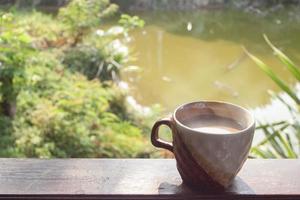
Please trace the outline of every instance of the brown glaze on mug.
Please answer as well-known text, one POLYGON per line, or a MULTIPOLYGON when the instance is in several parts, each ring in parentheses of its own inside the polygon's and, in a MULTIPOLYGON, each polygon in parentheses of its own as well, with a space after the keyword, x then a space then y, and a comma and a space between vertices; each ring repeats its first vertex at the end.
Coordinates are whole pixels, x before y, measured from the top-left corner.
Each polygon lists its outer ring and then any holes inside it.
POLYGON ((178 107, 170 118, 165 118, 156 122, 152 128, 151 141, 154 146, 166 149, 174 153, 177 164, 177 168, 181 176, 184 183, 193 187, 210 187, 222 189, 229 186, 247 158, 251 145, 254 133, 255 125, 254 119, 250 113, 245 109, 235 105, 223 102, 203 101, 186 104, 178 107), (201 115, 209 115, 229 118, 236 121, 242 126, 242 130, 233 133, 215 134, 198 131, 186 126, 183 122, 198 116, 201 121, 201 115), (171 143, 159 139, 158 132, 160 125, 166 125, 172 130, 173 142, 171 143))

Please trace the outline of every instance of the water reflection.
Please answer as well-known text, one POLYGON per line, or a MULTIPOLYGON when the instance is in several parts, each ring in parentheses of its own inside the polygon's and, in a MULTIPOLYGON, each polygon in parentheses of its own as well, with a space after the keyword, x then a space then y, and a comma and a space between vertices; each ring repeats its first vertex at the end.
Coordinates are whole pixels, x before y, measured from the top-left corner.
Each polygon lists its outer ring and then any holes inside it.
POLYGON ((300 57, 300 40, 298 36, 300 32, 300 17, 290 9, 284 9, 266 16, 256 15, 240 11, 226 10, 202 11, 162 13, 152 12, 136 13, 146 20, 147 25, 144 29, 134 32, 131 46, 136 55, 137 60, 131 63, 142 67, 143 71, 133 78, 127 74, 123 74, 124 78, 132 82, 133 94, 138 101, 145 105, 160 103, 169 110, 173 110, 178 105, 188 101, 203 99, 210 99, 228 101, 252 108, 265 105, 270 102, 267 89, 278 91, 277 86, 247 58, 240 46, 244 46, 271 66, 284 79, 291 83, 295 82, 272 54, 271 50, 263 40, 262 34, 266 33, 273 42, 282 49, 293 59, 297 62, 300 57))

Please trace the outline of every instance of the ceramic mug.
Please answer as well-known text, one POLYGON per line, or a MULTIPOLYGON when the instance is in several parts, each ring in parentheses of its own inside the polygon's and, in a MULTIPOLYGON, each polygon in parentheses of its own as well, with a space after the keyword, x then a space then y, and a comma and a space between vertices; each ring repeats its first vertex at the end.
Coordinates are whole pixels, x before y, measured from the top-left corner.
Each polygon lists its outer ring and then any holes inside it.
POLYGON ((185 104, 178 107, 170 117, 159 120, 153 125, 151 136, 151 141, 154 146, 166 149, 174 153, 178 170, 184 183, 191 186, 202 187, 207 187, 226 188, 231 184, 234 178, 239 171, 246 160, 251 146, 255 128, 255 120, 249 111, 239 106, 229 103, 213 101, 200 101, 185 104), (241 128, 229 133, 225 131, 217 134, 189 127, 189 120, 193 120, 197 119, 200 123, 204 116, 214 118, 214 117, 228 119, 232 120, 238 124, 241 128), (166 124, 172 131, 173 143, 164 141, 158 137, 159 127, 166 124))

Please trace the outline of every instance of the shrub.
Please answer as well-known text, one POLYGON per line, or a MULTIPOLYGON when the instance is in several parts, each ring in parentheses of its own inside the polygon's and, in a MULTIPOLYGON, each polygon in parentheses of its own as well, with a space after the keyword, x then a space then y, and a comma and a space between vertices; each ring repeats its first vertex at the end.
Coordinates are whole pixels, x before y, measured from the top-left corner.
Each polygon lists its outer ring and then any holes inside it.
MULTIPOLYGON (((14 118, 11 118, 3 112, 0 116, 0 129, 1 133, 0 148, 0 156, 11 157, 38 157, 42 158, 61 157, 149 157, 151 153, 148 138, 144 137, 143 130, 130 118, 121 117, 128 115, 124 95, 112 80, 113 74, 117 74, 120 66, 126 63, 130 55, 120 53, 117 43, 127 48, 119 34, 128 37, 128 30, 136 26, 126 25, 126 35, 124 31, 117 34, 110 29, 104 35, 98 34, 100 30, 98 26, 102 18, 112 13, 115 7, 105 0, 73 0, 65 7, 59 10, 58 16, 49 16, 38 12, 22 13, 16 11, 16 20, 13 24, 21 29, 0 29, 0 42, 1 46, 0 61, 4 66, 1 71, 1 76, 12 80, 8 85, 2 80, 1 100, 9 99, 4 94, 13 95, 14 101, 18 106, 14 118), (99 74, 99 67, 100 63, 104 63, 99 74), (34 51, 32 47, 39 50, 34 51)), ((8 18, 12 15, 3 15, 8 18)), ((139 18, 134 18, 134 23, 139 18)), ((11 26, 7 23, 7 27, 11 26)))
POLYGON ((103 0, 102 1, 92 0, 88 1, 84 0, 74 0, 64 8, 60 9, 58 16, 58 19, 65 24, 68 29, 66 30, 73 39, 70 44, 72 48, 67 49, 64 59, 64 64, 74 71, 78 71, 86 75, 90 79, 98 78, 102 81, 112 80, 117 81, 119 80, 119 75, 121 68, 129 61, 129 51, 125 44, 129 37, 129 31, 137 27, 143 27, 144 21, 137 16, 122 15, 119 21, 119 26, 114 26, 106 31, 99 29, 101 22, 105 17, 113 15, 116 11, 117 7, 113 4, 109 4, 109 1, 103 0))
POLYGON ((24 31, 30 35, 32 39, 32 42, 36 48, 43 50, 49 48, 60 47, 67 44, 67 36, 64 32, 65 28, 64 24, 61 23, 55 20, 55 16, 51 15, 47 15, 36 11, 27 12, 23 11, 16 11, 15 14, 16 21, 20 27, 23 27, 24 31))
POLYGON ((12 118, 15 114, 16 110, 16 99, 17 97, 24 78, 24 67, 26 60, 26 58, 31 51, 31 39, 28 34, 24 31, 22 27, 14 24, 14 17, 11 13, 7 13, 0 16, 1 27, 0 32, 0 81, 1 85, 0 89, 1 99, 1 113, 12 118))
POLYGON ((61 66, 54 67, 52 63, 60 63, 57 61, 48 59, 49 63, 45 63, 43 57, 47 57, 47 53, 42 52, 37 57, 40 59, 32 58, 30 66, 26 67, 26 75, 31 78, 27 80, 26 85, 19 95, 18 100, 19 108, 16 117, 13 122, 13 129, 16 147, 14 148, 15 156, 40 157, 134 157, 145 152, 146 141, 140 129, 132 125, 131 121, 124 121, 110 111, 110 102, 116 92, 117 88, 102 88, 100 81, 89 81, 82 75, 78 73, 74 74, 62 69, 61 66))
POLYGON ((83 36, 90 32, 92 28, 99 26, 102 19, 115 13, 118 7, 114 4, 110 4, 108 0, 73 0, 65 7, 60 9, 58 15, 58 20, 61 20, 67 27, 70 34, 69 36, 73 36, 72 46, 75 46, 82 41, 83 36))

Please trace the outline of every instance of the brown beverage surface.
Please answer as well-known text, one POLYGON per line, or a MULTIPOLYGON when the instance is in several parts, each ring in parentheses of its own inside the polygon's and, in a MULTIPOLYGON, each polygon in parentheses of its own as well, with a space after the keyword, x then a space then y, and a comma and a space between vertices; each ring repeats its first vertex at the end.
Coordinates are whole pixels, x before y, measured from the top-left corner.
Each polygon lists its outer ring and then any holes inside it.
POLYGON ((213 115, 202 115, 188 120, 184 122, 184 124, 193 129, 197 131, 202 132, 214 134, 228 134, 236 132, 242 130, 242 126, 239 124, 234 120, 229 118, 221 117, 213 115))

